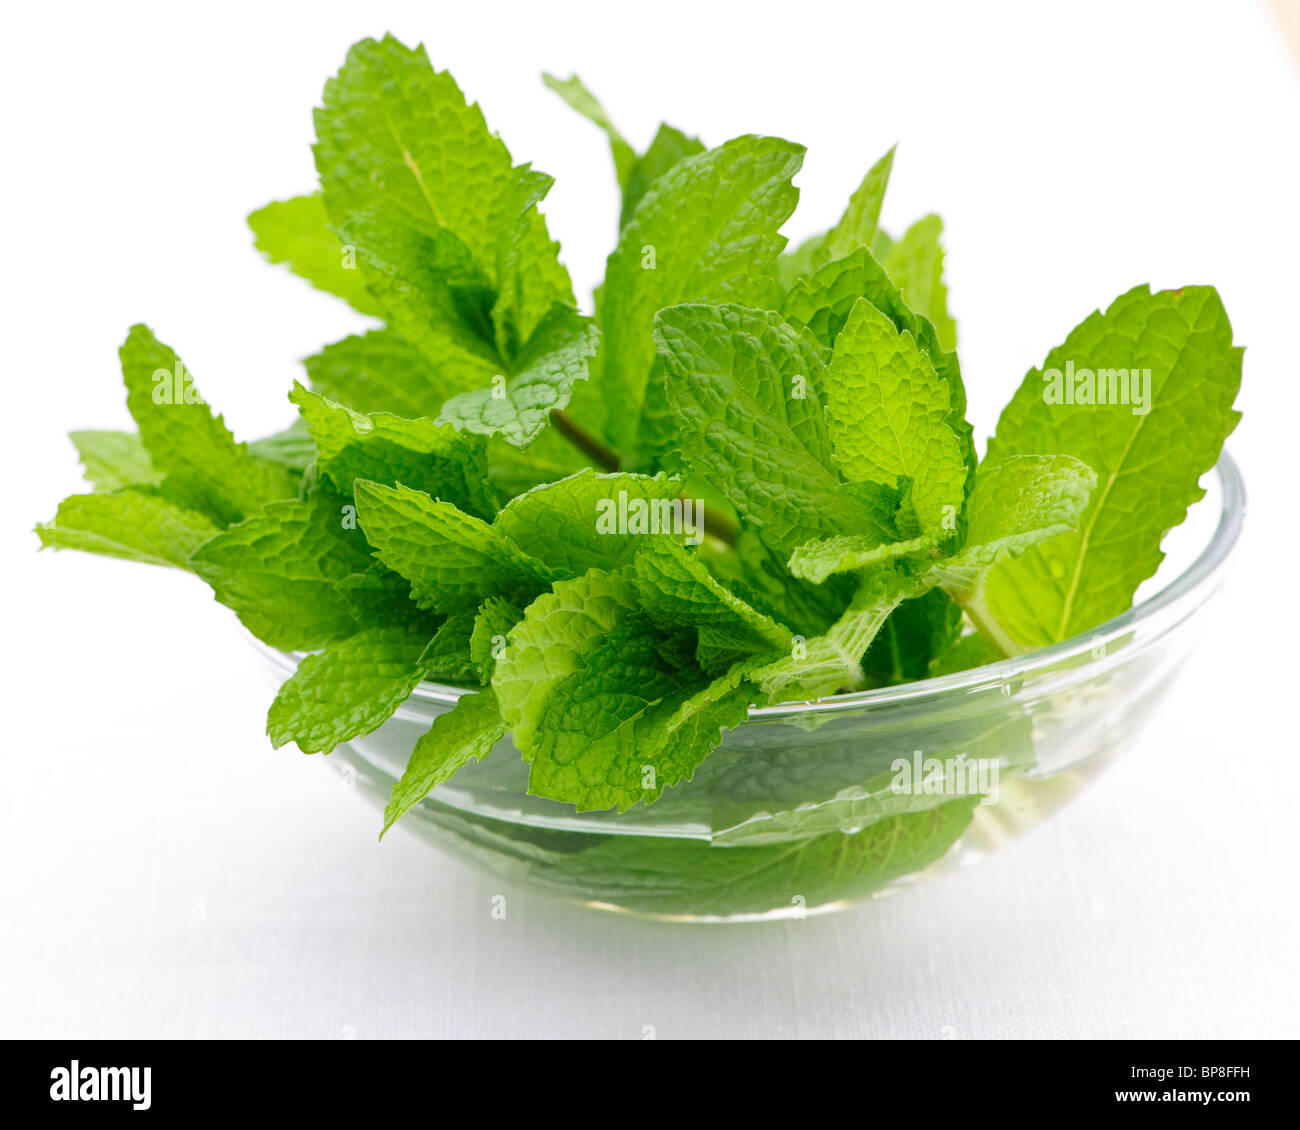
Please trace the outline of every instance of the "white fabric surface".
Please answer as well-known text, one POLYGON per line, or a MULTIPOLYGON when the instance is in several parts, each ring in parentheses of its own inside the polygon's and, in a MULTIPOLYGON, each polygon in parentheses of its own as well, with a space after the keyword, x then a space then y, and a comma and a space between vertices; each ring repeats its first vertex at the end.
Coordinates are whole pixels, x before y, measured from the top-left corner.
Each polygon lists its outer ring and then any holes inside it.
MULTIPOLYGON (((689 42, 671 88, 652 82, 684 26, 724 42, 723 18, 648 22, 650 62, 610 57, 619 19, 607 5, 584 38, 582 11, 553 26, 555 5, 478 12, 428 4, 358 18, 324 5, 295 18, 260 5, 198 18, 175 9, 85 10, 73 41, 39 13, 6 31, 5 42, 59 42, 69 80, 52 91, 38 51, 22 51, 0 79, 26 161, 3 189, 5 215, 19 215, 4 273, 9 420, 4 436, 7 530, 4 769, 0 791, 0 1037, 284 1036, 733 1037, 1227 1037, 1300 1035, 1300 913, 1295 760, 1297 303, 1298 85, 1264 5, 1032 5, 992 30, 986 6, 881 12, 884 34, 861 49, 882 69, 845 71, 848 34, 828 31, 857 4, 742 31, 710 78, 689 42), (1137 281, 1218 283, 1247 354, 1244 423, 1232 441, 1253 498, 1246 541, 1201 647, 1135 751, 1044 827, 972 869, 840 915, 759 926, 682 928, 601 915, 508 890, 399 832, 377 845, 378 818, 322 764, 266 743, 262 677, 230 618, 191 577, 71 554, 34 556, 30 527, 78 484, 67 428, 124 424, 111 351, 133 319, 151 317, 244 436, 280 427, 293 359, 346 332, 356 320, 255 260, 240 226, 241 211, 309 184, 307 109, 349 40, 385 27, 420 38, 483 99, 520 158, 608 190, 598 138, 536 92, 535 70, 581 71, 643 142, 660 112, 715 139, 750 128, 789 133, 814 147, 803 182, 816 227, 880 149, 904 136, 885 220, 894 227, 932 207, 949 218, 950 280, 978 428, 984 434, 1021 373, 1087 311, 1137 281), (905 82, 903 48, 934 64, 932 80, 905 82), (484 47, 487 19, 510 19, 518 34, 484 47), (832 124, 807 115, 838 91, 845 113, 832 124), (140 137, 171 139, 142 164, 140 137), (495 894, 508 895, 506 919, 490 916, 495 894)), ((576 233, 612 209, 557 187, 551 211, 582 285, 594 281, 606 239, 576 233)))

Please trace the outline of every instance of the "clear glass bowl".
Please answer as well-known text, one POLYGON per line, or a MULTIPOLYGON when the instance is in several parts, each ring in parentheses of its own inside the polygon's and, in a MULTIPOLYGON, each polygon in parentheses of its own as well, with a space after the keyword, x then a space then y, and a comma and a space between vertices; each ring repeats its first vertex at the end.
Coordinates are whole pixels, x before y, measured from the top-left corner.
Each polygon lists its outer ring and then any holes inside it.
MULTIPOLYGON (((508 737, 482 763, 469 765, 405 816, 400 826, 510 883, 598 908, 680 921, 713 922, 799 917, 889 893, 922 877, 968 865, 1046 819, 1132 744, 1191 649, 1199 624, 1198 611, 1215 592, 1241 528, 1245 493, 1236 464, 1225 454, 1208 478, 1207 493, 1165 542, 1166 561, 1141 591, 1134 608, 1082 636, 1015 658, 940 678, 804 703, 750 709, 748 722, 730 731, 689 782, 668 790, 658 802, 623 813, 576 813, 571 806, 527 795, 527 768, 508 737)), ((354 778, 360 792, 382 808, 416 741, 466 691, 425 682, 380 730, 337 748, 328 760, 354 778)), ((277 687, 300 658, 260 646, 277 687)))

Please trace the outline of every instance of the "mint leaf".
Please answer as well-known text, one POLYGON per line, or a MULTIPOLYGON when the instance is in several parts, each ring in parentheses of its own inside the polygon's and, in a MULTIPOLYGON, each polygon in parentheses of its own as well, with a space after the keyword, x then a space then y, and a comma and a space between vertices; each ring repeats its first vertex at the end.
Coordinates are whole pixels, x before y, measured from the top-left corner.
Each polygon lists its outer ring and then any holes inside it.
POLYGON ((159 485, 165 476, 155 469, 144 445, 137 433, 101 430, 82 430, 70 433, 69 437, 76 447, 85 471, 85 477, 97 491, 112 491, 128 487, 159 485))
POLYGON ((742 663, 712 682, 696 668, 677 664, 639 605, 637 586, 626 578, 593 570, 579 578, 560 582, 528 607, 497 664, 491 682, 515 742, 530 765, 529 792, 576 805, 579 811, 616 807, 622 811, 641 800, 654 801, 665 788, 689 776, 727 728, 745 719, 750 695, 742 663))
POLYGON ((438 420, 473 433, 485 435, 500 434, 506 441, 519 448, 527 447, 546 428, 551 410, 567 407, 575 381, 588 378, 590 361, 597 351, 599 333, 592 319, 581 316, 570 307, 556 306, 538 327, 513 366, 513 375, 507 380, 501 377, 493 386, 459 394, 445 403, 438 420))
POLYGON ((111 492, 72 496, 61 502, 53 522, 35 527, 44 548, 74 549, 158 565, 188 568, 190 554, 220 530, 203 515, 177 506, 154 493, 129 488, 111 492))
POLYGON ((247 221, 255 236, 255 246, 273 263, 282 263, 313 286, 348 301, 359 312, 369 315, 379 315, 379 307, 367 291, 354 255, 347 251, 338 237, 331 229, 323 198, 319 193, 271 203, 249 215, 247 221))
POLYGON ((754 654, 788 652, 791 645, 791 632, 729 591, 711 575, 704 563, 695 555, 666 538, 656 538, 649 541, 636 557, 633 572, 641 606, 658 628, 694 630, 697 634, 696 660, 705 671, 713 672, 754 654))
POLYGON ((239 520, 272 500, 296 494, 296 480, 286 468, 251 455, 245 445, 236 442, 220 417, 215 417, 199 396, 188 371, 174 352, 158 341, 146 326, 134 325, 119 353, 128 394, 127 403, 155 469, 166 474, 172 492, 223 525, 239 520))
POLYGON ((543 218, 536 207, 554 183, 552 178, 525 165, 517 168, 506 225, 498 237, 497 266, 498 294, 491 314, 498 349, 518 369, 517 353, 521 343, 527 342, 538 333, 543 322, 555 306, 572 307, 575 303, 568 271, 559 261, 559 244, 551 240, 543 218))
MULTIPOLYGON (((501 837, 493 841, 497 859, 510 859, 520 881, 565 893, 580 890, 588 899, 649 913, 719 916, 761 913, 790 902, 791 892, 800 892, 812 908, 844 899, 863 898, 901 876, 917 871, 940 859, 970 824, 978 799, 964 796, 927 810, 886 817, 852 834, 836 830, 828 834, 777 843, 720 848, 695 839, 661 837, 658 842, 646 843, 646 837, 618 835, 604 837, 598 845, 588 845, 589 836, 574 832, 563 850, 551 850, 539 860, 533 843, 525 847, 501 837)), ((440 817, 469 836, 490 837, 494 830, 450 812, 440 817)))
POLYGON ((785 324, 777 314, 735 306, 684 305, 661 310, 656 320, 655 341, 665 363, 667 399, 678 421, 683 446, 697 470, 713 483, 773 547, 787 554, 806 541, 844 529, 874 529, 882 540, 895 540, 890 525, 841 488, 833 467, 832 449, 823 406, 826 351, 806 334, 785 324))
POLYGON ((976 463, 971 426, 966 421, 966 395, 956 354, 945 351, 934 323, 908 306, 899 289, 870 251, 862 248, 827 265, 810 278, 796 281, 781 305, 782 316, 792 324, 805 327, 827 347, 833 346, 857 301, 864 298, 889 318, 899 332, 909 334, 930 360, 936 372, 947 386, 949 398, 948 423, 961 440, 964 459, 972 475, 976 463))
POLYGON ((631 219, 639 203, 653 185, 682 159, 705 152, 706 147, 698 138, 692 137, 667 124, 661 124, 649 147, 636 161, 623 188, 623 199, 619 224, 620 232, 631 219))
POLYGON ((265 643, 284 650, 314 650, 373 626, 411 621, 413 611, 406 582, 373 559, 370 548, 348 513, 352 508, 346 500, 321 493, 306 499, 270 503, 260 512, 198 546, 189 561, 194 571, 214 589, 217 600, 231 608, 250 632, 265 643))
POLYGON ((815 262, 826 238, 825 232, 811 236, 804 240, 793 249, 785 252, 779 257, 777 265, 777 277, 782 290, 788 291, 799 283, 805 276, 811 276, 817 269, 815 262))
POLYGON ((411 583, 411 592, 419 607, 447 614, 475 609, 488 596, 500 595, 526 603, 559 574, 518 548, 507 536, 470 514, 400 484, 395 487, 360 480, 355 483, 354 492, 360 523, 381 561, 411 583))
POLYGON ((956 348, 956 324, 947 312, 947 290, 942 279, 944 253, 941 241, 943 226, 940 216, 930 214, 915 222, 900 239, 892 244, 881 264, 902 293, 903 299, 911 309, 924 316, 934 325, 941 349, 948 353, 956 348))
POLYGON ((877 229, 879 216, 892 168, 895 147, 891 149, 871 168, 851 197, 845 212, 837 223, 825 236, 811 257, 813 267, 818 268, 833 260, 840 259, 860 247, 869 247, 877 229))
POLYGON ((772 702, 799 699, 811 700, 842 691, 860 689, 864 680, 861 660, 886 620, 913 587, 904 576, 891 568, 885 567, 863 575, 852 601, 841 617, 825 634, 813 638, 784 658, 756 670, 752 676, 772 702))
POLYGON ((777 231, 794 209, 798 191, 789 182, 802 163, 803 148, 777 138, 740 137, 708 152, 680 160, 647 191, 623 231, 619 244, 608 260, 601 313, 604 336, 604 380, 612 440, 625 455, 635 448, 640 416, 655 355, 652 333, 656 311, 686 301, 749 301, 766 293, 774 260, 786 241, 777 231))
POLYGON ((318 450, 318 469, 341 493, 350 494, 357 479, 405 485, 443 499, 479 516, 490 516, 496 508, 486 484, 487 462, 483 445, 429 419, 406 419, 385 413, 361 414, 325 399, 297 384, 289 398, 299 409, 318 450))
POLYGON ((651 539, 650 534, 680 532, 688 513, 693 525, 701 521, 696 501, 672 503, 681 488, 680 481, 660 475, 653 477, 623 473, 600 474, 588 469, 555 482, 538 486, 515 497, 502 509, 493 526, 525 551, 556 569, 576 576, 591 568, 618 568, 628 563, 651 539))
MULTIPOLYGON (((386 412, 410 418, 437 415, 444 401, 464 387, 463 381, 452 383, 412 344, 393 331, 385 329, 348 337, 331 345, 303 362, 312 386, 320 394, 362 412, 386 412)), ((475 373, 482 370, 476 363, 472 363, 475 373)))
POLYGON ((780 623, 798 627, 802 635, 819 635, 836 620, 847 604, 851 591, 845 592, 841 584, 814 585, 793 575, 782 558, 772 552, 753 529, 742 522, 737 533, 734 546, 722 547, 708 541, 702 544, 698 552, 712 572, 752 606, 780 623))
POLYGON ((554 303, 573 304, 572 289, 536 205, 551 181, 525 166, 514 167, 503 141, 489 130, 477 105, 469 105, 449 73, 434 71, 422 46, 411 50, 389 36, 355 44, 339 74, 326 84, 322 107, 316 111, 316 161, 328 212, 344 243, 355 245, 367 269, 367 284, 391 325, 420 348, 425 357, 462 391, 488 382, 471 380, 474 347, 457 333, 447 298, 466 326, 509 357, 513 340, 526 340, 554 303))
POLYGON ((300 474, 306 471, 317 458, 317 449, 304 421, 300 416, 282 431, 248 443, 248 451, 257 457, 286 467, 300 474))
POLYGON ((564 80, 547 73, 542 75, 545 85, 564 99, 571 107, 605 132, 609 141, 619 187, 624 190, 638 157, 634 149, 616 128, 598 99, 590 92, 576 75, 564 80))
MULTIPOLYGON (((490 483, 500 495, 509 499, 537 486, 552 482, 588 468, 589 462, 586 456, 566 440, 553 427, 544 430, 526 450, 514 447, 499 436, 488 437, 487 450, 490 483)), ((581 383, 575 387, 581 389, 585 385, 581 383)))
POLYGON ((834 574, 856 571, 913 554, 922 553, 935 547, 943 534, 943 530, 933 530, 916 538, 882 544, 876 538, 857 535, 842 535, 808 542, 798 547, 790 557, 789 567, 792 574, 818 585, 834 574))
POLYGON ((946 568, 987 567, 1005 558, 1020 554, 1034 544, 1077 528, 1098 478, 1088 465, 1071 456, 1011 456, 999 462, 985 461, 977 470, 968 504, 968 521, 965 546, 945 562, 946 568))
POLYGON ((386 807, 381 838, 396 821, 424 798, 432 788, 446 781, 471 760, 482 760, 505 735, 507 729, 498 714, 495 696, 491 690, 464 694, 449 712, 438 716, 428 732, 418 740, 402 776, 394 785, 389 803, 386 807))
POLYGON ((1003 651, 984 636, 975 632, 960 637, 935 654, 928 667, 928 675, 933 678, 982 666, 1005 658, 1003 651))
POLYGON ((1119 297, 1105 312, 1094 312, 1049 354, 1042 370, 1031 370, 1002 415, 987 458, 994 464, 1018 454, 1073 455, 1096 471, 1098 482, 1077 530, 1057 536, 992 570, 985 588, 989 611, 1017 648, 1035 647, 1083 633, 1128 608, 1138 585, 1155 572, 1163 556, 1159 546, 1165 532, 1183 520, 1188 506, 1203 496, 1197 480, 1212 467, 1240 415, 1231 407, 1240 385, 1242 350, 1232 344, 1231 328, 1217 293, 1208 286, 1153 293, 1143 285, 1119 297), (1044 398, 1065 390, 1066 371, 1076 376, 1075 394, 1087 389, 1093 373, 1108 402, 1053 403, 1044 398), (1128 386, 1130 404, 1115 403, 1123 389, 1116 369, 1140 376, 1128 386))
POLYGON ((404 627, 372 628, 329 645, 324 651, 304 658, 293 675, 282 686, 268 712, 267 733, 276 749, 293 740, 303 753, 327 753, 340 743, 376 730, 407 698, 426 674, 422 658, 428 640, 427 636, 404 627))
POLYGON ((495 298, 491 283, 456 235, 393 215, 367 212, 353 214, 339 224, 338 231, 346 243, 355 247, 369 286, 391 328, 414 346, 448 392, 459 392, 485 384, 503 367, 495 342, 490 312, 495 298))
POLYGON ((511 602, 500 598, 490 597, 484 601, 474 619, 469 644, 471 658, 476 668, 480 682, 484 685, 490 683, 497 659, 507 645, 506 636, 523 617, 523 610, 511 602))
POLYGON ((878 220, 891 170, 896 147, 892 148, 871 168, 853 194, 843 215, 833 229, 807 238, 794 249, 783 253, 778 262, 778 276, 782 289, 787 291, 802 278, 813 274, 833 260, 841 259, 861 247, 871 247, 879 232, 878 220))
POLYGON ((471 642, 476 619, 472 611, 455 612, 445 620, 421 655, 421 664, 424 670, 424 678, 457 683, 471 683, 480 681, 478 666, 472 654, 471 642))
POLYGON ((869 681, 886 684, 895 684, 923 679, 932 673, 932 665, 938 657, 951 651, 962 630, 962 608, 940 589, 933 589, 919 596, 903 600, 884 623, 862 659, 862 667, 869 681))
POLYGON ((510 209, 514 171, 506 145, 489 129, 477 104, 469 104, 449 72, 434 72, 422 45, 410 50, 390 35, 381 40, 366 39, 354 44, 338 74, 326 83, 321 104, 314 112, 317 139, 314 152, 328 214, 336 226, 352 215, 377 209, 431 231, 450 229, 478 264, 495 264, 498 235, 510 209))
POLYGON ((890 319, 866 300, 858 300, 839 336, 826 377, 826 415, 838 465, 849 481, 870 481, 900 488, 910 482, 909 499, 921 533, 954 528, 963 500, 967 469, 960 440, 948 423, 951 407, 948 386, 910 335, 898 331, 890 319))

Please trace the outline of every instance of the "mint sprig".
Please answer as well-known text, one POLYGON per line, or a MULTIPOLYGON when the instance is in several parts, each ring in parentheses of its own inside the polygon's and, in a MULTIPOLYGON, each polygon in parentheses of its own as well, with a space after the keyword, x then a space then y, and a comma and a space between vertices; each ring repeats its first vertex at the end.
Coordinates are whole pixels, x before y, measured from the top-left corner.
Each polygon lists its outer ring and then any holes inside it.
MULTIPOLYGON (((203 400, 182 361, 145 326, 133 327, 120 354, 134 432, 74 432, 92 493, 72 496, 39 531, 42 543, 192 570, 259 640, 307 654, 270 707, 271 740, 322 753, 382 726, 423 679, 460 685, 465 695, 418 740, 385 814, 384 829, 508 734, 528 765, 530 792, 584 811, 648 804, 692 777, 751 706, 803 700, 950 673, 1087 631, 1125 608, 1160 562, 1160 538, 1183 517, 1233 427, 1242 358, 1217 295, 1209 286, 1154 293, 1140 286, 1088 318, 1023 381, 982 461, 977 459, 943 275, 942 221, 931 214, 892 238, 879 224, 895 150, 874 163, 834 226, 791 250, 781 230, 795 209, 802 147, 776 137, 744 136, 711 147, 667 124, 640 153, 577 78, 546 83, 607 134, 620 192, 620 228, 591 311, 581 311, 541 210, 552 179, 514 158, 448 73, 434 70, 425 52, 389 37, 355 44, 315 112, 318 188, 250 215, 256 246, 270 259, 385 324, 320 349, 288 396, 299 416, 279 434, 240 444, 203 400)), ((809 860, 859 867, 873 882, 895 864, 879 852, 906 826, 908 859, 932 859, 970 817, 968 803, 902 814, 869 791, 811 815, 790 809, 741 815, 734 842, 768 845, 802 835, 809 860), (863 859, 846 864, 836 812, 852 813, 863 859)), ((743 883, 751 847, 736 847, 718 882, 743 883)), ((729 748, 709 788, 730 779, 729 748)))

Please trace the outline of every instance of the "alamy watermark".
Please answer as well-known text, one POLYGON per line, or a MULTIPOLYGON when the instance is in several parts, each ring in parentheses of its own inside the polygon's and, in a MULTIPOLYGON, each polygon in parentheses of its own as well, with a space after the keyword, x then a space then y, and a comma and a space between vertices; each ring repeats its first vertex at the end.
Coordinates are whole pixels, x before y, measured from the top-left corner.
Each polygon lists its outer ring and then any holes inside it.
POLYGON ((1129 405, 1134 415, 1146 415, 1151 409, 1151 369, 1110 368, 1104 369, 1076 368, 1073 360, 1068 360, 1064 369, 1050 368, 1043 370, 1043 399, 1048 405, 1129 405))
POLYGON ((704 505, 702 500, 677 497, 673 499, 630 497, 627 491, 620 491, 616 498, 604 498, 597 501, 596 530, 598 534, 648 535, 671 534, 684 536, 686 544, 696 546, 702 542, 704 533, 703 517, 704 505))
POLYGON ((980 796, 982 804, 996 804, 999 795, 1000 763, 997 759, 968 758, 965 753, 950 758, 924 757, 922 750, 914 750, 911 758, 895 758, 890 767, 894 774, 890 786, 892 793, 903 795, 980 796))
POLYGON ((157 405, 188 404, 204 404, 192 376, 181 361, 177 359, 173 368, 158 368, 152 375, 153 388, 152 393, 153 403, 157 405))
POLYGON ((83 1066, 75 1058, 68 1066, 55 1067, 50 1074, 51 1084, 49 1092, 51 1101, 100 1101, 131 1103, 134 1110, 149 1110, 151 1105, 151 1067, 105 1067, 83 1066))

